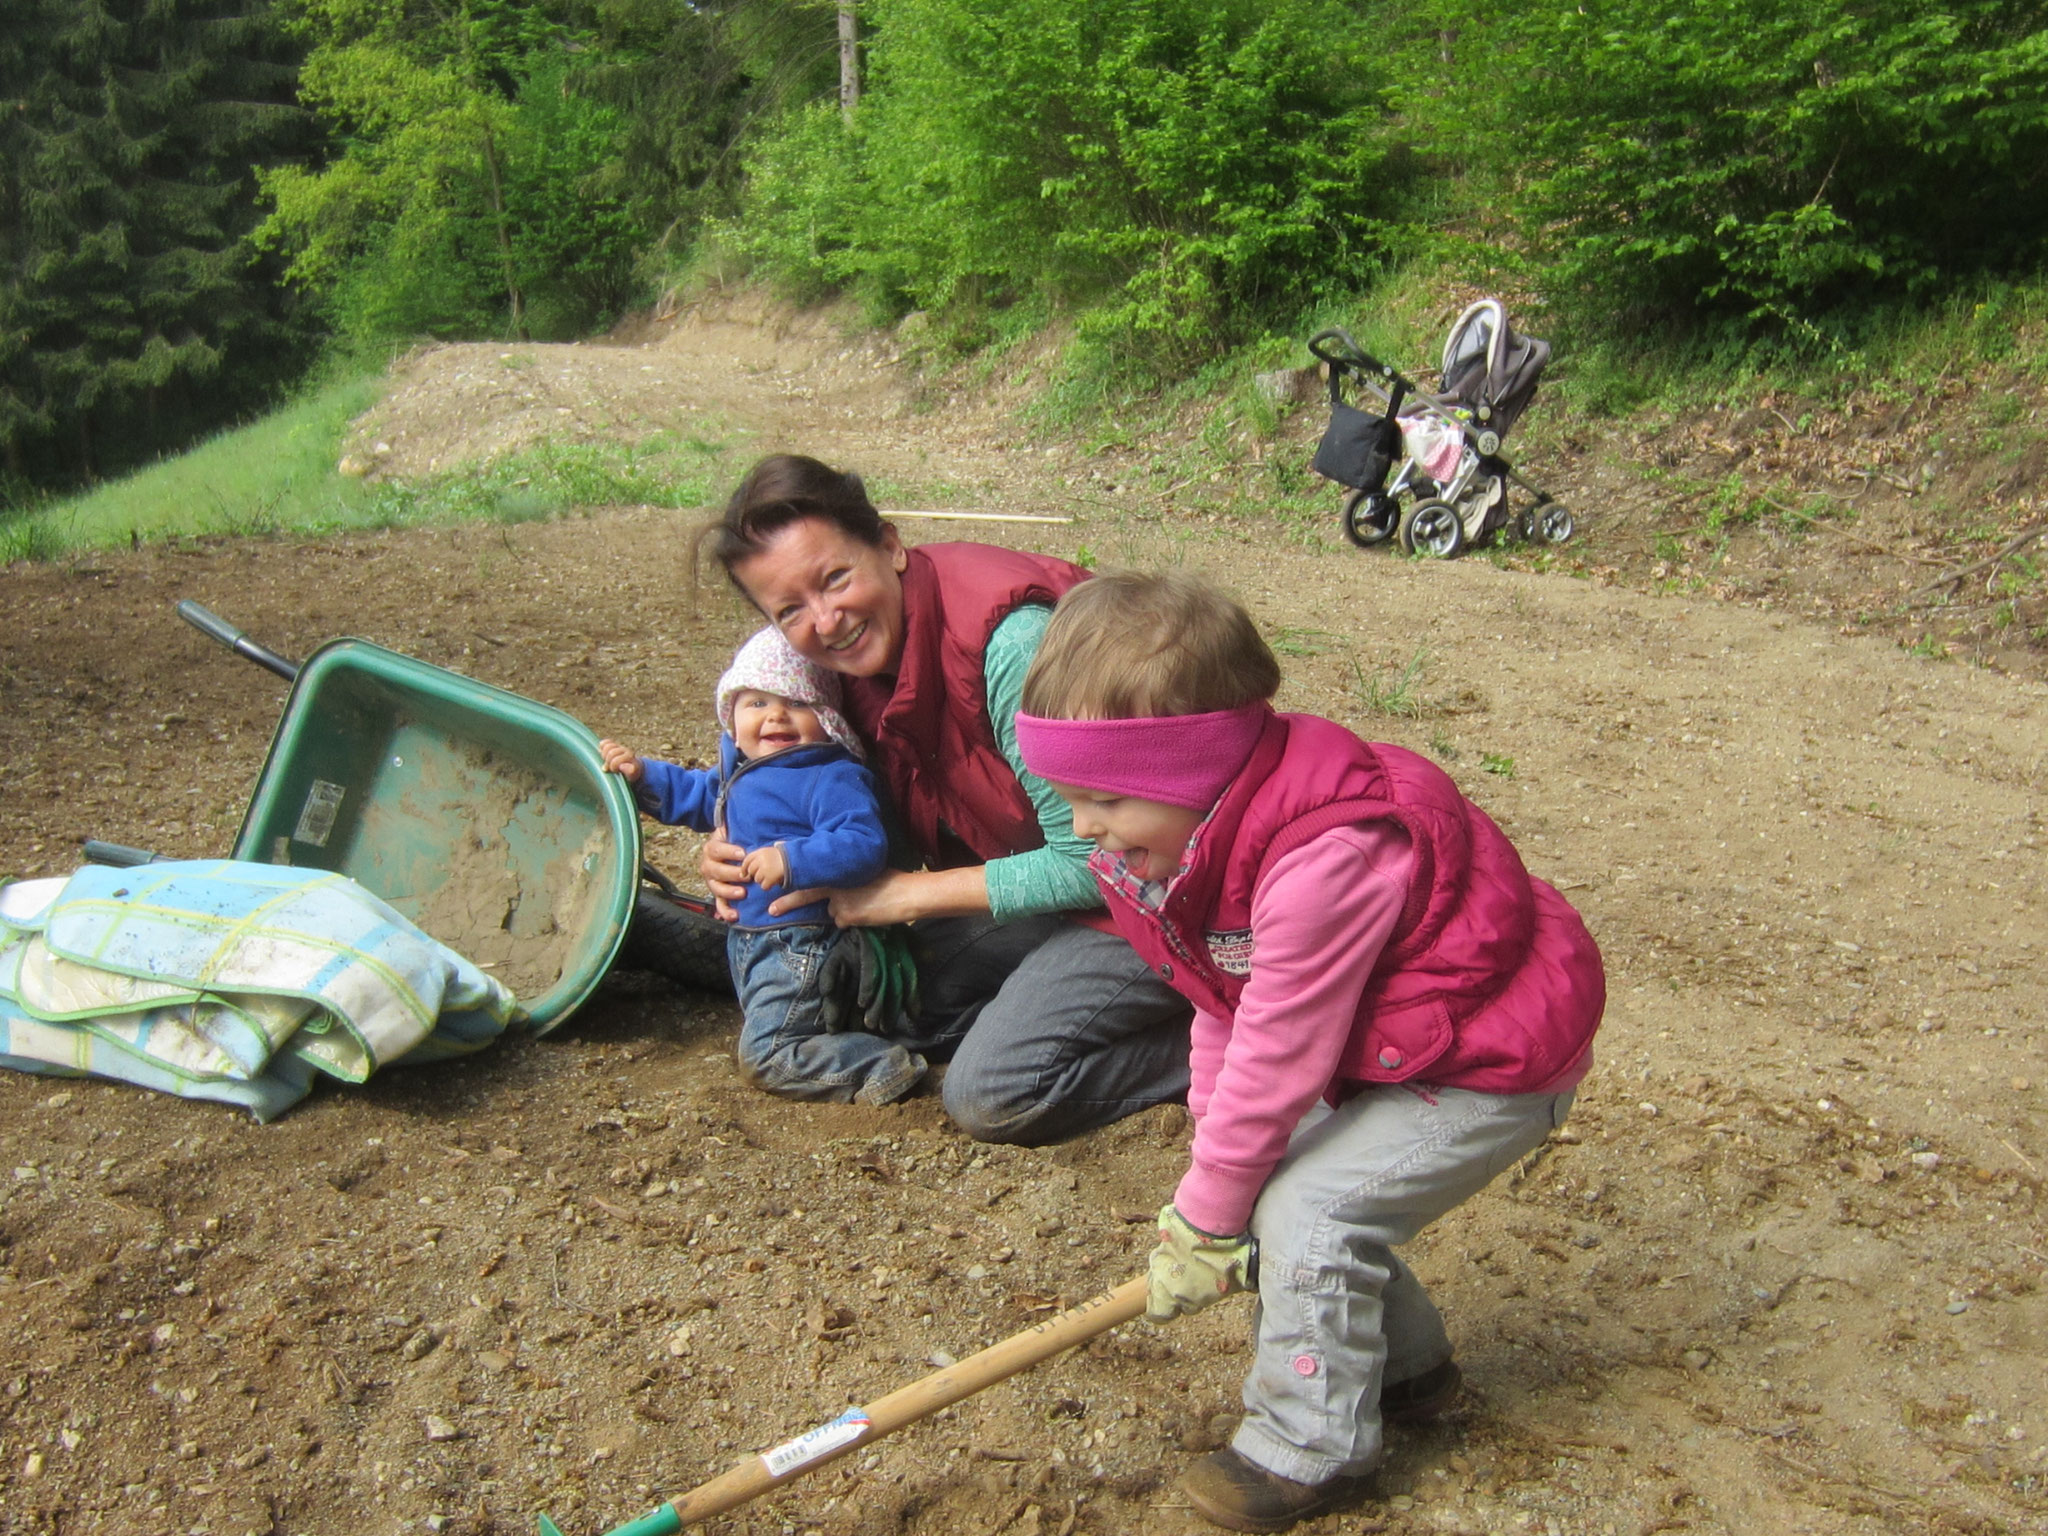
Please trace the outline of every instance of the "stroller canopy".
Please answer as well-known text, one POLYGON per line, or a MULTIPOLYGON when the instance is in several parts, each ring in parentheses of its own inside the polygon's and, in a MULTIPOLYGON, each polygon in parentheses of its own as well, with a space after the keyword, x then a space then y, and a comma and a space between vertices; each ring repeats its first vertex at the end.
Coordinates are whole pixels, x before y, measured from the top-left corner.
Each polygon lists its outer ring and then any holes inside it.
POLYGON ((1445 341, 1441 384, 1447 398, 1470 409, 1503 438, 1532 400, 1551 353, 1548 342, 1517 334, 1509 324, 1500 301, 1489 298, 1474 302, 1456 319, 1445 341))

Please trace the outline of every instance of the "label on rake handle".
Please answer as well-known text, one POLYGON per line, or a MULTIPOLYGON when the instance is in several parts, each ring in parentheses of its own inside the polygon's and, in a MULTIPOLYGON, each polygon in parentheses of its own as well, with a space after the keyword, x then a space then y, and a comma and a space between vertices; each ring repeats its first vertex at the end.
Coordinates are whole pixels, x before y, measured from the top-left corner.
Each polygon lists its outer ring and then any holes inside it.
POLYGON ((761 1459, 770 1475, 778 1478, 858 1441, 871 1428, 871 1420, 865 1408, 855 1406, 834 1420, 810 1430, 796 1439, 762 1453, 761 1459))

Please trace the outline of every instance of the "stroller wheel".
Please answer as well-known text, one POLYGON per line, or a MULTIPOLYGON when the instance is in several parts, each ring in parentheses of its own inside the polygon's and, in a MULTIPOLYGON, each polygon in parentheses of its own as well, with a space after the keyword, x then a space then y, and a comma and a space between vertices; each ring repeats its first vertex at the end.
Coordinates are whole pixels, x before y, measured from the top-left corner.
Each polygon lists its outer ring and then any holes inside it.
POLYGON ((1575 528, 1575 522, 1569 510, 1561 504, 1551 502, 1536 513, 1534 519, 1536 531, 1544 541, 1553 544, 1561 544, 1571 538, 1575 528))
POLYGON ((1464 527, 1455 509, 1449 503, 1439 500, 1425 500, 1415 504, 1401 520, 1399 534, 1402 550, 1412 554, 1422 554, 1441 559, 1453 558, 1465 545, 1464 527))
POLYGON ((1385 541, 1395 533, 1399 519, 1399 503, 1382 491, 1352 490, 1344 498, 1341 508, 1342 525, 1347 538, 1360 548, 1372 547, 1385 541))

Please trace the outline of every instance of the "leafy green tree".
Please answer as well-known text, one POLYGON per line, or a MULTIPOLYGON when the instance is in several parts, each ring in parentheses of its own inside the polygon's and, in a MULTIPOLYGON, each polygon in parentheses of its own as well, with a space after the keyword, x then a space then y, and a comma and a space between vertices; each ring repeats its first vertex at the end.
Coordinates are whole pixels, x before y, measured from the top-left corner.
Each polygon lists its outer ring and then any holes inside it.
POLYGON ((0 444, 16 481, 92 476, 219 423, 262 396, 304 349, 270 274, 252 266, 243 238, 255 219, 252 159, 302 144, 309 125, 292 101, 293 61, 270 19, 268 0, 18 0, 0 31, 0 444))
POLYGON ((838 78, 834 6, 823 0, 590 0, 591 48, 578 55, 568 88, 616 110, 624 130, 599 178, 627 199, 644 200, 660 223, 660 249, 674 254, 688 249, 706 217, 734 212, 746 139, 791 106, 824 97, 838 78))
POLYGON ((565 4, 476 0, 293 0, 295 25, 309 45, 300 94, 335 134, 341 152, 323 166, 280 164, 262 177, 272 210, 257 238, 288 256, 290 280, 318 296, 337 330, 354 336, 515 334, 569 333, 605 318, 630 292, 635 256, 649 238, 654 213, 632 186, 609 174, 627 129, 617 110, 572 89, 575 59, 593 40, 565 4))
POLYGON ((800 285, 859 285, 883 308, 924 307, 960 314, 1035 298, 1090 307, 1083 324, 1132 363, 1171 372, 1292 304, 1358 278, 1379 256, 1400 197, 1381 100, 1381 49, 1358 8, 1326 0, 874 0, 863 8, 871 67, 850 129, 842 129, 834 102, 794 115, 755 154, 744 219, 728 236, 769 269, 800 285))
POLYGON ((1800 334, 1831 313, 1901 296, 1925 296, 1970 275, 2040 269, 2048 241, 2048 10, 2037 0, 1962 0, 1933 9, 1909 0, 1540 0, 1508 10, 1453 0, 1424 19, 1410 75, 1423 84, 1406 102, 1419 131, 1462 158, 1538 264, 1538 280, 1587 312, 1627 319, 1722 314, 1800 334))

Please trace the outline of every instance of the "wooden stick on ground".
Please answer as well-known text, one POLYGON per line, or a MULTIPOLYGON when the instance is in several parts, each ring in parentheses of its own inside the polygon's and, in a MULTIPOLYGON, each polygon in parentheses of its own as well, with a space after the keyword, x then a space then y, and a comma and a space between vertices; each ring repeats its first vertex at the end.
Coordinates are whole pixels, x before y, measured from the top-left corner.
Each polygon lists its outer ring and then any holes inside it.
POLYGON ((911 518, 938 520, 1010 523, 1068 524, 1074 520, 1070 517, 1056 516, 925 510, 883 510, 879 513, 884 519, 911 518))
POLYGON ((1959 583, 1981 571, 1995 566, 2024 547, 2048 529, 2048 519, 2032 525, 2010 540, 1994 554, 1973 564, 1953 571, 1915 590, 1901 603, 1901 607, 1909 606, 1919 597, 1943 587, 1959 583))

